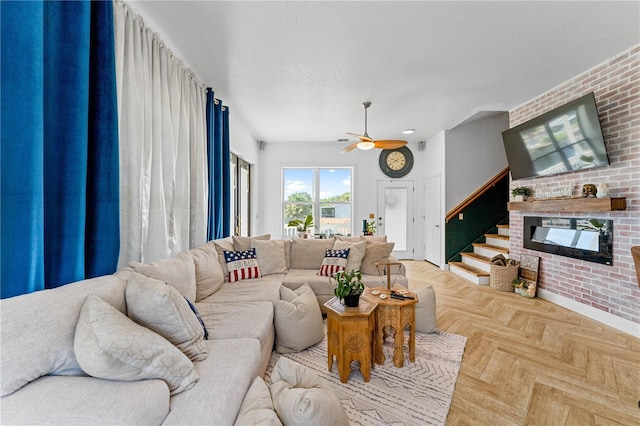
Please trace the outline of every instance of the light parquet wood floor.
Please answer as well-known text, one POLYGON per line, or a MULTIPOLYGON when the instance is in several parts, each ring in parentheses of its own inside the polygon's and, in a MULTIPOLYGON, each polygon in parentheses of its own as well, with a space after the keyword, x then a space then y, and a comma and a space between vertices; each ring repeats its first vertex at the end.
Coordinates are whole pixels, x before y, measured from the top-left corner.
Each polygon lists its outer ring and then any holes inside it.
POLYGON ((432 284, 436 293, 438 326, 441 330, 468 337, 448 419, 448 425, 640 425, 640 339, 617 330, 539 298, 528 299, 514 293, 497 291, 487 286, 479 286, 426 262, 405 260, 410 288, 432 284))

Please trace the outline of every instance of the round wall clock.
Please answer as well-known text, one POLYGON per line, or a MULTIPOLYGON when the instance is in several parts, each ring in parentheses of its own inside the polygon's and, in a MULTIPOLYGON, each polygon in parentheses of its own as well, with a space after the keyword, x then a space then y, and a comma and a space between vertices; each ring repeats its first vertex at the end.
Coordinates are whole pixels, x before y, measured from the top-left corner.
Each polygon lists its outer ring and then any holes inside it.
POLYGON ((408 147, 404 146, 396 149, 383 149, 379 157, 379 164, 380 168, 384 174, 392 178, 399 178, 408 174, 412 169, 414 162, 413 156, 411 151, 408 147))

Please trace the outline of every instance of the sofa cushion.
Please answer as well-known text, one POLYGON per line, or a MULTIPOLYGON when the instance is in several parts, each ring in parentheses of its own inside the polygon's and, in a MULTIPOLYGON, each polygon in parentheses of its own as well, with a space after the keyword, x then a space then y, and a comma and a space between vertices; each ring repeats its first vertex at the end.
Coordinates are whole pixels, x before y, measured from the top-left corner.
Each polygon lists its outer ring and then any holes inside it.
POLYGON ((255 248, 259 268, 262 275, 281 274, 285 273, 287 268, 285 254, 285 245, 283 240, 264 240, 254 239, 251 243, 253 248, 255 248))
POLYGON ((365 241, 355 242, 356 243, 336 240, 333 247, 334 250, 349 249, 349 254, 345 270, 349 272, 352 271, 356 271, 360 270, 362 262, 364 258, 366 250, 367 243, 365 241))
POLYGON ((356 243, 362 241, 362 237, 360 236, 342 236, 336 235, 335 238, 339 241, 351 243, 356 243))
POLYGON ((218 253, 218 260, 222 270, 223 271, 224 281, 228 283, 228 273, 226 265, 226 261, 224 255, 224 251, 234 251, 233 239, 231 237, 227 237, 227 238, 215 240, 209 243, 209 244, 213 243, 217 253, 218 253))
POLYGON ((243 400, 254 378, 259 375, 258 369, 261 355, 259 342, 255 339, 222 339, 220 340, 208 340, 209 357, 203 361, 194 363, 196 370, 200 376, 200 381, 191 389, 171 397, 170 404, 170 412, 163 422, 163 426, 172 425, 233 425, 243 400))
POLYGON ((333 291, 335 287, 335 281, 333 281, 328 277, 317 275, 317 271, 302 269, 292 269, 285 275, 282 283, 284 287, 294 290, 299 288, 303 284, 307 284, 313 291, 315 295, 329 294, 333 296, 333 291))
POLYGON ((325 250, 325 255, 322 264, 318 273, 318 275, 331 277, 335 276, 336 272, 344 271, 347 264, 347 259, 349 255, 349 248, 340 250, 329 249, 325 250))
POLYGON ((271 375, 271 382, 270 389, 275 409, 279 417, 285 425, 349 425, 349 420, 345 411, 332 388, 325 382, 312 370, 282 356, 278 361, 271 375))
POLYGON ((243 280, 248 279, 258 278, 262 277, 256 257, 255 249, 251 249, 244 251, 224 251, 225 260, 228 273, 228 281, 232 283, 243 280))
POLYGON ((411 289, 411 291, 415 292, 418 298, 418 302, 415 307, 415 317, 416 331, 427 333, 431 333, 437 331, 436 316, 436 297, 435 292, 432 286, 421 286, 416 289, 411 289))
POLYGON ((78 317, 87 295, 97 294, 122 312, 126 312, 125 289, 126 279, 121 279, 122 274, 118 273, 65 285, 54 289, 41 291, 0 300, 0 356, 1 396, 8 395, 41 376, 49 374, 66 375, 80 375, 84 373, 78 364, 73 351, 75 330, 78 317))
POLYGON ((387 243, 387 236, 385 235, 368 235, 364 236, 361 236, 361 240, 363 240, 368 243, 387 243))
POLYGON ((187 252, 182 252, 172 258, 164 259, 148 263, 132 262, 129 265, 137 272, 147 276, 153 278, 163 281, 177 289, 185 297, 193 302, 196 298, 196 283, 195 266, 192 256, 187 252))
MULTIPOLYGON (((394 243, 389 243, 373 242, 375 243, 368 244, 366 248, 360 271, 364 274, 374 275, 378 275, 378 269, 375 264, 380 264, 387 263, 394 246, 394 243)), ((381 271, 383 271, 384 267, 381 267, 381 271)))
POLYGON ((209 243, 189 251, 194 261, 196 278, 196 293, 195 302, 199 301, 207 297, 212 294, 220 288, 224 282, 224 274, 221 266, 218 260, 218 253, 213 243, 209 243))
POLYGON ((284 241, 286 265, 287 269, 289 269, 291 264, 291 250, 293 242, 292 239, 285 239, 284 241))
POLYGON ((253 237, 237 236, 232 236, 232 240, 235 251, 242 251, 249 250, 252 246, 252 242, 256 240, 262 240, 260 241, 270 240, 270 234, 264 234, 257 236, 253 237))
POLYGON ((248 391, 243 401, 235 423, 236 426, 255 425, 274 426, 282 424, 275 411, 269 388, 261 377, 256 377, 248 391))
POLYGON ((204 338, 204 330, 195 313, 191 310, 188 300, 181 295, 175 288, 161 281, 138 274, 135 274, 130 278, 126 288, 126 298, 129 318, 141 325, 159 334, 173 344, 192 360, 201 360, 206 359, 208 353, 204 338))
POLYGON ((333 247, 335 240, 334 238, 326 239, 312 239, 296 238, 292 240, 290 267, 292 269, 313 269, 317 271, 320 267, 324 258, 325 250, 333 247))
POLYGON ((76 329, 74 344, 74 351, 79 364, 84 371, 91 376, 106 379, 129 381, 148 379, 161 379, 166 382, 172 395, 179 393, 193 386, 199 378, 190 360, 179 350, 161 336, 137 324, 113 307, 96 296, 90 294, 81 310, 76 329))
POLYGON ((251 338, 259 340, 262 346, 268 343, 273 336, 274 307, 272 303, 268 302, 258 301, 254 302, 232 303, 202 303, 198 304, 200 314, 210 333, 211 340, 220 339, 251 338))
POLYGON ((85 376, 55 376, 51 375, 42 377, 28 384, 19 391, 1 398, 0 424, 7 425, 154 425, 161 424, 169 411, 169 390, 165 382, 158 379, 133 381, 129 382, 110 380, 101 380, 85 376))
POLYGON ((284 287, 280 289, 281 300, 276 302, 275 309, 276 349, 278 353, 288 353, 301 351, 323 340, 324 332, 322 315, 315 295, 312 290, 306 283, 294 291, 284 287))
POLYGON ((212 303, 232 303, 262 301, 270 301, 274 305, 280 298, 279 288, 285 275, 281 274, 275 274, 264 277, 231 283, 225 283, 218 291, 207 298, 196 304, 201 314, 202 314, 201 304, 212 303))

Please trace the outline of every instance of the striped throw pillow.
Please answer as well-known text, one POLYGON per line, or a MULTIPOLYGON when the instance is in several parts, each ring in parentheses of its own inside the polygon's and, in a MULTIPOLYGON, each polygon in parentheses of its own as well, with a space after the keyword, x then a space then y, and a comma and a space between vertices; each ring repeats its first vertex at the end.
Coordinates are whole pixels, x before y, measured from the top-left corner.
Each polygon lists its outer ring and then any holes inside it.
POLYGON ((350 249, 349 248, 340 250, 326 249, 325 251, 325 255, 318 275, 325 276, 334 276, 337 272, 345 270, 347 262, 350 249))
POLYGON ((236 282, 242 280, 262 277, 258 265, 255 248, 244 251, 223 251, 228 273, 228 282, 236 282))

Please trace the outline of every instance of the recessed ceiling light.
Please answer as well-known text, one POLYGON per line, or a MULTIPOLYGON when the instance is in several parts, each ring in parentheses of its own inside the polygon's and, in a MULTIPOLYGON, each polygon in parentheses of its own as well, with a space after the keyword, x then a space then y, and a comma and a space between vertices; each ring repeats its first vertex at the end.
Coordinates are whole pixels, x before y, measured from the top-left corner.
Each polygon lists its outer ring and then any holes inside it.
POLYGON ((406 135, 413 134, 415 131, 415 129, 406 129, 401 132, 406 135))

